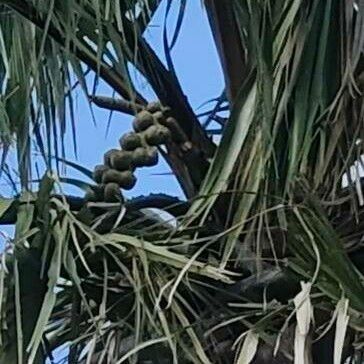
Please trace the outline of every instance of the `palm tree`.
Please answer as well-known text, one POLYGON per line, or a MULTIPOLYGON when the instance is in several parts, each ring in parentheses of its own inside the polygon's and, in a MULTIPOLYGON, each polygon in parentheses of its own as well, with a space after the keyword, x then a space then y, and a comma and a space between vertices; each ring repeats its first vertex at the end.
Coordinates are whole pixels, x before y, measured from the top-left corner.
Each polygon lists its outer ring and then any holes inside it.
MULTIPOLYGON (((142 36, 161 0, 42 0, 0 0, 0 108, 3 176, 13 181, 7 155, 15 150, 21 191, 10 198, 2 198, 0 206, 1 224, 15 224, 15 233, 2 256, 0 276, 0 363, 46 363, 59 348, 67 347, 67 363, 335 363, 362 363, 364 299, 362 233, 363 197, 360 175, 362 166, 364 2, 351 0, 208 0, 204 3, 225 75, 225 91, 202 125, 185 96, 176 76, 170 49, 178 31, 165 30, 166 67, 142 36), (66 120, 66 110, 73 110, 74 77, 91 104, 118 112, 135 115, 134 131, 121 138, 122 150, 111 150, 94 172, 66 159, 64 133, 67 122, 76 129, 75 119, 66 120), (156 150, 166 159, 185 194, 184 201, 163 194, 124 200, 119 188, 128 189, 134 185, 133 169, 156 163, 156 150), (160 102, 151 102, 138 93, 128 71, 130 63, 146 78, 160 102), (118 98, 106 98, 87 87, 90 74, 110 86, 118 98), (88 190, 84 198, 64 195, 62 185, 70 182, 88 190), (85 182, 67 178, 60 173, 62 165, 69 165, 85 175, 85 182), (208 135, 208 122, 213 120, 221 126, 221 141, 216 145, 208 135), (37 150, 45 166, 44 176, 37 179, 32 150, 37 150), (151 212, 150 207, 171 214, 173 219, 151 212), (219 116, 228 103, 229 119, 219 116)), ((179 25, 182 21, 186 0, 180 0, 179 25)), ((172 1, 167 1, 167 13, 172 1)))

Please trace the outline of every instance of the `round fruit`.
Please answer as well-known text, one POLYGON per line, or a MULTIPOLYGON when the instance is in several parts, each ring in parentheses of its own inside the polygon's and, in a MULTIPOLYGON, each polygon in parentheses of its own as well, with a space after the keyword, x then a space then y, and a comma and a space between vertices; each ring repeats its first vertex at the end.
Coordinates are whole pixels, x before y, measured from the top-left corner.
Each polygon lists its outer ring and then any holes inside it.
POLYGON ((110 150, 104 154, 104 164, 110 167, 111 165, 111 156, 114 154, 119 152, 121 150, 116 149, 112 149, 110 150))
POLYGON ((171 137, 171 133, 169 129, 164 126, 160 125, 154 125, 147 129, 144 134, 145 135, 145 139, 148 144, 154 146, 163 144, 167 143, 170 139, 171 137))
POLYGON ((157 164, 158 162, 158 153, 157 148, 153 147, 149 148, 137 148, 133 153, 133 165, 136 167, 140 167, 153 166, 157 164))
POLYGON ((120 140, 120 145, 123 150, 130 151, 134 150, 137 148, 142 146, 142 139, 140 135, 136 133, 132 132, 129 132, 121 137, 120 140))
POLYGON ((140 132, 138 131, 143 131, 145 130, 154 124, 154 121, 153 116, 149 111, 143 110, 136 115, 136 117, 133 122, 133 127, 135 131, 140 132))
POLYGON ((107 202, 121 202, 122 200, 122 196, 119 185, 116 183, 109 183, 105 185, 104 190, 104 201, 107 202))
POLYGON ((132 153, 127 151, 121 151, 120 150, 113 152, 110 156, 110 166, 114 169, 118 170, 119 171, 123 171, 131 169, 132 165, 133 158, 132 157, 132 153))
POLYGON ((149 148, 147 148, 147 151, 148 157, 146 161, 145 166, 150 167, 154 166, 158 164, 158 152, 157 148, 153 147, 149 148))
POLYGON ((130 171, 123 171, 125 172, 121 172, 122 176, 122 182, 120 185, 123 189, 128 190, 132 189, 135 185, 137 180, 133 173, 130 171))
POLYGON ((109 183, 116 183, 120 186, 121 181, 122 177, 121 176, 121 172, 118 171, 114 169, 110 169, 103 174, 102 183, 106 184, 109 183))
POLYGON ((109 167, 105 165, 97 165, 94 170, 93 175, 93 179, 94 179, 96 183, 101 183, 102 179, 102 177, 105 171, 109 169, 109 167))
POLYGON ((110 169, 104 173, 102 182, 105 184, 111 183, 115 183, 122 188, 126 189, 130 189, 134 186, 136 182, 136 178, 135 177, 131 171, 125 171, 121 172, 113 169, 110 169))

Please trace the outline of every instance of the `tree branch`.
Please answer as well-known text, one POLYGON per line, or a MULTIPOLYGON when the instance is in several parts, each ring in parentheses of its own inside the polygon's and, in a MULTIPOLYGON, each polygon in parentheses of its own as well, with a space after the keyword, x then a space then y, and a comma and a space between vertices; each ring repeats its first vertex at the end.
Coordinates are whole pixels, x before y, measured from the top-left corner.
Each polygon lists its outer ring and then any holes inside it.
POLYGON ((94 96, 90 95, 89 98, 91 102, 92 102, 99 107, 110 110, 120 112, 131 115, 134 115, 139 112, 143 109, 143 106, 132 102, 121 99, 117 99, 109 97, 103 96, 94 96))

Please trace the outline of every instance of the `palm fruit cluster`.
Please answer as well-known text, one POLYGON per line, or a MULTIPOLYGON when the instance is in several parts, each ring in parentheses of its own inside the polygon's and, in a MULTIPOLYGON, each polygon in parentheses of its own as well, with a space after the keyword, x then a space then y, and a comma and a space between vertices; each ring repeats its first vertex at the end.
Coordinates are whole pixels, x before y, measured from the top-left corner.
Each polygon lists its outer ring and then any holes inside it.
POLYGON ((86 200, 95 202, 99 201, 112 202, 117 202, 122 201, 121 189, 129 190, 135 186, 136 180, 134 173, 135 169, 139 167, 149 167, 158 164, 158 146, 168 143, 171 138, 171 131, 168 127, 166 122, 168 109, 162 107, 158 102, 147 104, 146 109, 138 113, 133 122, 133 132, 129 132, 121 137, 119 141, 121 149, 112 149, 104 154, 104 163, 95 167, 93 175, 94 180, 98 185, 86 194, 86 200))

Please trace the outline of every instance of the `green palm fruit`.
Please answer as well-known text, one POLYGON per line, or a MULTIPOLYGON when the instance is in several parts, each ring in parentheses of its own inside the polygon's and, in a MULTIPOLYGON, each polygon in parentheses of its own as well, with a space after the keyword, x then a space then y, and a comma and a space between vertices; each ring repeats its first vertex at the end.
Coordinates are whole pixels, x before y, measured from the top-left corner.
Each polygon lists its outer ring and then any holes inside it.
POLYGON ((136 167, 146 167, 155 166, 158 162, 158 153, 157 148, 153 147, 149 147, 151 148, 137 148, 137 149, 133 151, 133 165, 136 167))
POLYGON ((169 129, 164 126, 160 125, 154 125, 147 129, 143 134, 147 143, 152 146, 161 145, 166 143, 170 140, 171 136, 171 133, 169 129))
POLYGON ((133 127, 136 132, 144 131, 145 130, 154 124, 154 121, 153 116, 149 111, 143 110, 136 115, 136 117, 133 122, 133 127))
POLYGON ((132 132, 129 132, 121 137, 119 142, 122 149, 128 151, 132 151, 136 149, 137 148, 142 146, 142 139, 140 135, 136 133, 132 132))
POLYGON ((121 172, 122 176, 122 182, 120 185, 123 189, 128 190, 132 189, 135 185, 137 180, 135 176, 132 171, 123 171, 125 172, 121 172))
POLYGON ((123 199, 122 196, 119 185, 116 183, 110 182, 112 183, 107 183, 104 188, 104 201, 107 202, 122 202, 123 199))
POLYGON ((109 167, 105 165, 97 165, 94 170, 93 173, 93 178, 96 183, 101 183, 102 179, 102 176, 105 171, 109 169, 109 167))
POLYGON ((109 161, 110 159, 110 166, 114 169, 121 171, 130 170, 132 167, 132 160, 133 162, 132 154, 131 152, 118 150, 110 154, 109 161))
POLYGON ((114 169, 110 169, 104 173, 102 181, 105 184, 111 183, 115 183, 119 186, 124 189, 130 189, 134 187, 136 182, 136 179, 132 172, 133 171, 125 171, 121 172, 114 169))
POLYGON ((110 167, 111 167, 111 156, 114 154, 119 152, 121 150, 117 149, 112 149, 108 151, 104 154, 104 164, 110 167))

